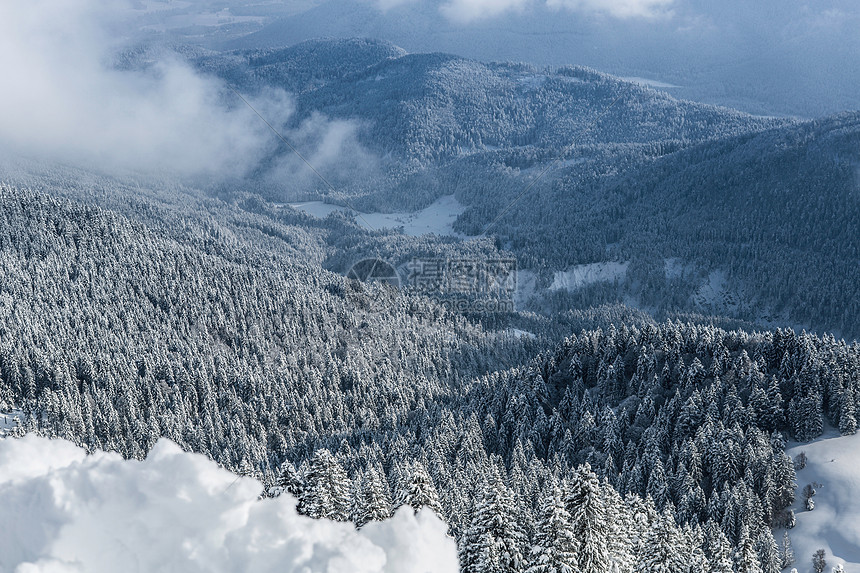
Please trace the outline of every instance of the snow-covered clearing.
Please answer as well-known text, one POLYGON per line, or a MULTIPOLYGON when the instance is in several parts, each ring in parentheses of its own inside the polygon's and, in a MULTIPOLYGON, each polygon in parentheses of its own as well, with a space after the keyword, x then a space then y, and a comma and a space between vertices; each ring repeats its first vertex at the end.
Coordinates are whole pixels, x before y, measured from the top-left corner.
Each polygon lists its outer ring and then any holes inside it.
POLYGON ((19 439, 0 439, 0 506, 5 514, 0 522, 0 572, 111 573, 121 571, 252 572, 455 572, 458 568, 456 547, 443 522, 427 509, 415 515, 410 507, 404 507, 389 521, 369 524, 359 531, 350 523, 316 520, 297 514, 292 496, 256 500, 263 487, 257 480, 235 476, 201 455, 186 453, 168 440, 159 440, 145 461, 125 461, 117 454, 99 452, 89 456, 70 442, 28 435, 19 439))
MULTIPOLYGON (((792 566, 797 568, 799 573, 812 573, 812 554, 821 547, 826 551, 827 571, 839 563, 843 564, 847 573, 860 572, 860 435, 840 436, 834 431, 830 431, 822 438, 812 443, 794 445, 787 450, 793 458, 804 451, 808 459, 806 467, 797 471, 797 500, 794 506, 798 523, 789 532, 797 562, 792 566), (806 511, 801 493, 806 484, 815 484, 814 510, 806 511)), ((781 543, 783 531, 779 530, 774 536, 781 543)))
MULTIPOLYGON (((356 215, 356 222, 360 225, 374 229, 393 228, 403 227, 404 233, 411 236, 418 236, 428 234, 455 236, 462 236, 453 230, 453 225, 459 215, 463 213, 465 208, 452 194, 440 198, 424 209, 411 213, 406 212, 384 213, 362 213, 356 215)), ((347 208, 318 201, 290 204, 291 207, 318 218, 324 218, 333 212, 343 210, 350 211, 347 208)))
POLYGON ((692 299, 698 307, 707 311, 719 314, 732 314, 736 312, 744 298, 744 294, 736 292, 737 288, 732 288, 724 272, 717 270, 709 273, 706 279, 696 291, 692 299))
POLYGON ((642 84, 653 88, 662 89, 679 88, 680 86, 656 80, 634 76, 629 76, 627 77, 621 77, 622 80, 634 83, 642 84))
POLYGON ((601 262, 577 265, 566 271, 555 272, 552 284, 549 286, 550 290, 559 290, 564 289, 570 291, 595 283, 605 281, 623 280, 626 275, 629 263, 625 262, 601 262))
POLYGON ((511 336, 515 338, 520 338, 525 337, 535 339, 536 337, 534 333, 515 328, 508 328, 505 332, 511 336))
POLYGON ((0 439, 10 434, 24 422, 24 415, 22 411, 17 409, 13 410, 5 409, 0 409, 0 439))

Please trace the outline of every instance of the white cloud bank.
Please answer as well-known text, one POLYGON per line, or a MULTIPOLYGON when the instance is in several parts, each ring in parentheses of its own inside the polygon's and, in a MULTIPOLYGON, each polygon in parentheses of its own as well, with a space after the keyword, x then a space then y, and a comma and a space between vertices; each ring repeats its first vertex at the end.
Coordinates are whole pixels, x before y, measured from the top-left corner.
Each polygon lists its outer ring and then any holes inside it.
MULTIPOLYGON (((250 167, 274 142, 265 125, 234 97, 230 98, 235 105, 227 105, 225 86, 217 80, 200 75, 178 59, 166 57, 145 72, 117 70, 109 63, 118 45, 116 35, 127 7, 122 1, 94 0, 5 0, 0 3, 0 68, 3 72, 3 86, 0 90, 0 147, 40 157, 89 164, 106 168, 157 169, 185 174, 238 173, 250 167)), ((273 123, 281 119, 291 111, 283 94, 259 105, 266 108, 273 123)))
POLYGON ((0 507, 4 508, 0 525, 0 571, 15 573, 113 573, 119 571, 252 572, 415 573, 455 572, 458 568, 455 541, 445 535, 446 527, 431 511, 421 511, 417 516, 405 507, 389 521, 370 524, 358 532, 351 524, 315 520, 296 514, 292 497, 256 501, 261 484, 251 478, 238 478, 200 455, 185 453, 168 440, 160 440, 145 461, 126 461, 116 454, 98 453, 89 456, 69 442, 29 436, 18 439, 0 439, 0 507))
POLYGON ((461 23, 466 23, 476 20, 494 17, 507 12, 523 10, 537 3, 543 1, 550 9, 563 9, 577 12, 606 14, 618 18, 644 17, 649 18, 666 13, 675 0, 448 0, 440 6, 441 12, 450 20, 461 23))

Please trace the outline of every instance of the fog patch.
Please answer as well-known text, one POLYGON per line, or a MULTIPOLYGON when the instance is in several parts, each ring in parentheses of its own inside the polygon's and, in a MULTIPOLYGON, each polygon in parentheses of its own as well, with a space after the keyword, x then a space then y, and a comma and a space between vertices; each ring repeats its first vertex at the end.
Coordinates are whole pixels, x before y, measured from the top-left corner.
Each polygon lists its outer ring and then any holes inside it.
MULTIPOLYGON (((4 72, 4 85, 0 93, 0 145, 4 151, 105 169, 126 169, 176 173, 182 175, 238 176, 248 171, 265 154, 275 148, 276 140, 263 122, 218 79, 200 74, 178 57, 165 54, 144 70, 118 69, 111 64, 114 54, 123 47, 114 34, 120 27, 125 3, 97 0, 12 0, 0 3, 0 65, 4 72)), ((269 92, 250 101, 274 123, 284 122, 292 110, 285 95, 269 92)))
POLYGON ((291 150, 280 155, 267 175, 268 181, 284 189, 287 193, 317 191, 327 194, 332 190, 329 185, 337 192, 362 185, 378 174, 381 161, 375 154, 364 147, 359 140, 361 124, 354 120, 331 119, 315 112, 297 128, 282 133, 286 139, 301 155, 304 160, 291 150))

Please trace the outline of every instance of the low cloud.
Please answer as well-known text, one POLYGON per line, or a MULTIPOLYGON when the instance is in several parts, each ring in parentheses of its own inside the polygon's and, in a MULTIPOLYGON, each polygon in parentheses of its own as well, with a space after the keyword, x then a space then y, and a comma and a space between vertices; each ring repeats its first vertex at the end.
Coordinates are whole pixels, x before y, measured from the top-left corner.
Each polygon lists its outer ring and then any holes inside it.
POLYGON ((562 8, 577 11, 604 13, 617 18, 627 18, 640 17, 649 18, 665 14, 675 0, 547 0, 547 5, 552 8, 562 8))
POLYGON ((330 119, 318 114, 314 114, 301 123, 299 127, 284 134, 314 169, 313 171, 297 154, 290 152, 281 155, 268 175, 269 181, 289 192, 303 193, 316 189, 328 193, 327 185, 321 180, 320 175, 337 190, 360 184, 379 173, 380 161, 378 157, 363 146, 358 139, 361 126, 357 121, 330 119))
MULTIPOLYGON (((5 75, 0 97, 0 148, 41 158, 79 163, 110 169, 156 170, 191 175, 226 174, 237 175, 248 169, 275 144, 265 125, 218 80, 198 73, 180 59, 167 55, 144 70, 119 70, 111 64, 115 52, 121 47, 112 32, 120 26, 125 4, 103 0, 7 0, 0 3, 0 67, 5 75)), ((285 94, 268 94, 266 101, 258 99, 251 103, 265 109, 273 124, 284 120, 290 111, 285 94)))
POLYGON ((599 13, 618 18, 650 18, 666 13, 675 0, 448 0, 440 6, 441 12, 452 21, 463 23, 494 17, 512 11, 520 11, 542 3, 551 9, 561 9, 583 13, 599 13))
POLYGON ((449 19, 455 22, 466 23, 476 20, 494 17, 507 12, 522 10, 533 2, 530 0, 449 0, 440 7, 441 12, 449 19))

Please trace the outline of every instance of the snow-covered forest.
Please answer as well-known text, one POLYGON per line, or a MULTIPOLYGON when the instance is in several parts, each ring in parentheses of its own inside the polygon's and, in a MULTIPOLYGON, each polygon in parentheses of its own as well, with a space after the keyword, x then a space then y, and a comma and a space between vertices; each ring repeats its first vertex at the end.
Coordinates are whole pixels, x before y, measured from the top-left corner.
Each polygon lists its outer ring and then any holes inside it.
MULTIPOLYGON (((860 561, 849 522, 859 512, 841 501, 853 486, 842 444, 855 444, 860 404, 860 111, 848 111, 814 120, 761 116, 690 101, 583 66, 482 62, 443 53, 412 53, 378 38, 325 39, 256 47, 236 41, 270 20, 252 15, 218 41, 189 41, 200 21, 172 34, 150 28, 105 50, 95 34, 67 40, 75 49, 60 53, 53 29, 22 20, 20 29, 1 23, 20 14, 0 7, 0 59, 14 79, 0 97, 0 502, 0 571, 253 570, 508 573, 756 573, 848 571, 860 561), (54 58, 2 59, 31 29, 54 58), (116 98, 92 97, 93 85, 116 98), (58 111, 47 120, 36 104, 58 111)), ((55 20, 85 21, 74 9, 55 20)))

